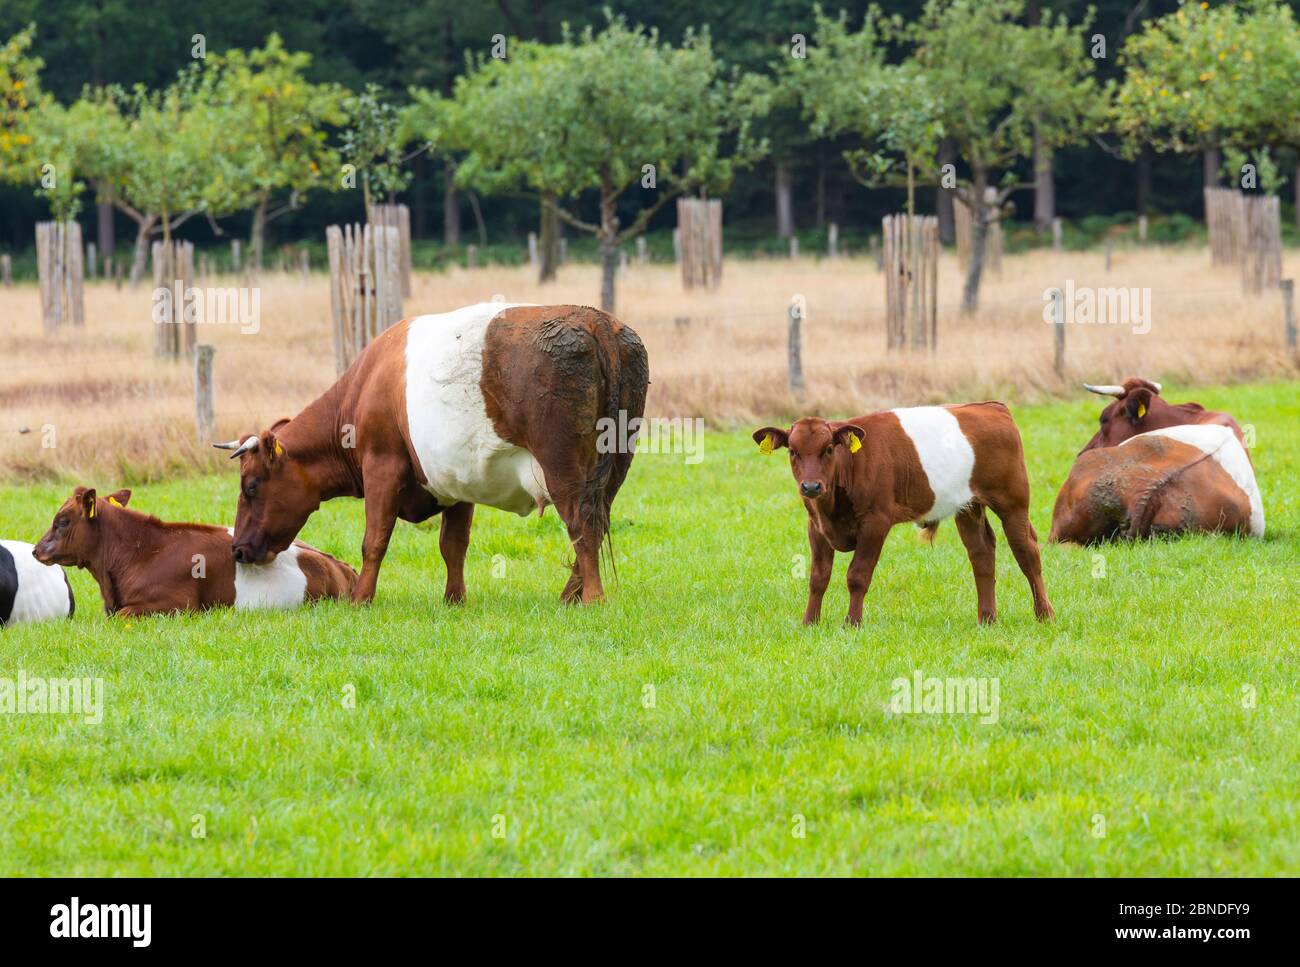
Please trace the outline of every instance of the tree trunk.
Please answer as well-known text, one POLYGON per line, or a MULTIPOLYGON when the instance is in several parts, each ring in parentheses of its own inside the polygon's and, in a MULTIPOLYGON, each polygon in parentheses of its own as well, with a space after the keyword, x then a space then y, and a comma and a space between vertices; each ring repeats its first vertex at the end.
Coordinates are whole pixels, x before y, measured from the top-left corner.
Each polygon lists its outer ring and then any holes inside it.
POLYGON ((988 214, 985 193, 987 182, 987 173, 982 169, 976 169, 973 173, 971 208, 971 239, 970 254, 964 286, 962 308, 963 313, 973 313, 978 307, 978 294, 984 261, 988 214))
POLYGON ((1203 181, 1204 187, 1218 187, 1220 183, 1219 176, 1219 170, 1222 164, 1220 150, 1216 148, 1206 150, 1203 155, 1203 181))
POLYGON ((1052 222, 1056 215, 1055 202, 1055 190, 1053 168, 1053 158, 1051 150, 1044 145, 1039 128, 1035 124, 1034 133, 1034 170, 1035 176, 1034 223, 1037 231, 1042 232, 1050 230, 1052 222))
MULTIPOLYGON (((954 245, 956 241, 955 230, 954 198, 952 189, 943 187, 942 180, 936 190, 935 208, 938 221, 940 243, 947 245, 954 245)), ((938 157, 942 177, 942 169, 944 165, 955 163, 955 150, 951 139, 943 138, 939 144, 938 157)))
POLYGON ((452 247, 459 246, 461 242, 460 202, 459 194, 454 185, 455 165, 452 160, 448 159, 444 162, 444 185, 443 204, 444 210, 443 241, 445 246, 452 247))
POLYGON ((263 265, 263 248, 265 232, 268 199, 264 193, 260 198, 255 209, 250 238, 250 250, 249 267, 255 273, 259 273, 263 265))
POLYGON ((824 153, 819 150, 817 160, 816 199, 816 222, 815 227, 819 230, 826 228, 827 196, 827 180, 826 165, 824 153))
POLYGON ((137 233, 134 248, 129 280, 131 287, 136 287, 143 275, 147 262, 149 250, 149 241, 157 216, 149 216, 137 223, 137 233))
POLYGON ((557 273, 559 258, 559 219, 552 206, 545 198, 541 205, 538 246, 539 282, 543 283, 554 280, 557 273))
POLYGON ((775 185, 777 232, 780 238, 790 238, 794 232, 794 224, 792 200, 792 174, 788 162, 778 159, 775 163, 775 185))
POLYGON ((1143 146, 1136 162, 1137 167, 1136 178, 1136 210, 1138 215, 1147 215, 1149 211, 1152 179, 1152 154, 1149 146, 1143 146))
POLYGON ((613 184, 607 171, 602 173, 599 242, 601 257, 601 309, 613 315, 615 306, 615 285, 617 266, 617 243, 618 221, 616 216, 613 184))
POLYGON ((112 203, 108 201, 99 201, 97 205, 97 241, 100 254, 102 259, 107 260, 113 256, 115 247, 114 218, 114 211, 112 203))

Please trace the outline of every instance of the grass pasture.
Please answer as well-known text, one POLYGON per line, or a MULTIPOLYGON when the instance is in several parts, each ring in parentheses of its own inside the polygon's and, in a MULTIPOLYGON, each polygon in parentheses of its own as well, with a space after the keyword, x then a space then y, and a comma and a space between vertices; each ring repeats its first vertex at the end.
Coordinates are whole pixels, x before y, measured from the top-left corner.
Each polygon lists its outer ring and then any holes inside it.
MULTIPOLYGON (((1261 542, 1210 537, 1103 549, 1044 548, 1045 579, 1059 618, 1045 627, 1033 621, 1027 588, 999 533, 999 624, 977 628, 971 572, 951 521, 928 549, 904 526, 889 537, 860 630, 844 629, 846 556, 839 555, 822 626, 802 629, 804 521, 784 459, 760 457, 745 433, 708 433, 701 464, 664 454, 640 456, 614 509, 618 580, 606 605, 578 610, 557 604, 567 552, 557 516, 524 520, 480 510, 468 561, 469 604, 445 608, 435 532, 399 524, 372 608, 329 605, 291 613, 107 620, 89 576, 73 573, 79 611, 72 622, 0 631, 0 675, 103 677, 106 711, 100 726, 59 715, 0 715, 0 874, 689 874, 1264 875, 1300 873, 1300 702, 1300 435, 1300 383, 1276 382, 1229 388, 1170 386, 1165 395, 1229 409, 1253 428, 1270 535, 1261 542), (893 678, 927 675, 997 679, 1001 699, 996 724, 963 714, 887 715, 893 678)), ((1026 440, 1038 533, 1046 534, 1055 491, 1094 426, 1099 400, 1013 408, 1026 440)), ((132 505, 169 519, 233 520, 235 478, 229 472, 137 487, 132 505)), ((0 489, 5 537, 36 540, 69 488, 44 484, 0 489)), ((357 564, 363 523, 360 502, 334 501, 311 520, 303 538, 357 564)))

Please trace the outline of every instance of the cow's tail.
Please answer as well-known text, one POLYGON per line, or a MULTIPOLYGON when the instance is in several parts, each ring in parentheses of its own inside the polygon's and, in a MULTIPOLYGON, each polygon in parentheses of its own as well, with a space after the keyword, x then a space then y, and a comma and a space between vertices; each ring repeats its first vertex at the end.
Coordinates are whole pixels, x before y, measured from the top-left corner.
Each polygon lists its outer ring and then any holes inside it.
MULTIPOLYGON (((644 416, 646 394, 649 381, 648 357, 640 339, 630 327, 620 325, 607 328, 597 334, 595 353, 603 395, 601 419, 616 427, 628 426, 644 416)), ((596 458, 583 484, 580 506, 586 533, 594 536, 601 544, 601 551, 609 560, 611 571, 616 577, 611 536, 611 509, 613 501, 627 474, 634 454, 634 441, 614 433, 615 446, 597 450, 596 458)))
POLYGON ((1131 540, 1150 536, 1152 523, 1161 506, 1161 501, 1168 486, 1190 469, 1213 457, 1223 445, 1222 443, 1213 450, 1204 452, 1198 457, 1170 470, 1151 482, 1138 498, 1129 517, 1129 527, 1126 533, 1126 538, 1131 540))
POLYGON ((932 546, 935 538, 936 533, 940 525, 940 521, 931 521, 916 524, 919 531, 918 536, 920 541, 923 545, 932 546))

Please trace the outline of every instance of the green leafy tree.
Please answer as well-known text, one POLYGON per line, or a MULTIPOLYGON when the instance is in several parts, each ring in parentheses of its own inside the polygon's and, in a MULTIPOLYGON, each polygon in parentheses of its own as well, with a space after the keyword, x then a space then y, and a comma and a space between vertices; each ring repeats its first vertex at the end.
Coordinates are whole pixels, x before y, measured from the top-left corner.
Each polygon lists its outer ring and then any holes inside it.
POLYGON ((1205 3, 1184 4, 1177 11, 1148 23, 1145 30, 1127 39, 1120 57, 1126 69, 1123 81, 1115 86, 1113 123, 1131 153, 1146 141, 1160 151, 1186 152, 1223 150, 1235 179, 1248 157, 1256 164, 1260 186, 1271 191, 1280 181, 1269 147, 1300 147, 1300 34, 1291 8, 1271 0, 1246 1, 1209 8, 1205 3))
POLYGON ((472 60, 449 98, 437 103, 435 139, 441 147, 464 153, 457 169, 457 183, 489 193, 524 194, 546 203, 564 223, 599 239, 602 267, 601 305, 613 309, 618 247, 643 231, 655 213, 683 191, 722 191, 736 169, 761 157, 763 144, 751 135, 750 123, 761 102, 753 83, 738 83, 715 56, 707 34, 688 32, 679 48, 661 42, 656 33, 615 18, 599 33, 589 28, 552 46, 516 41, 509 45, 507 59, 484 57, 472 60), (644 200, 628 225, 619 221, 619 203, 637 191, 644 200), (596 218, 583 217, 578 201, 590 193, 597 197, 596 218))
POLYGON ((30 53, 35 27, 28 27, 11 37, 0 49, 0 181, 27 183, 35 179, 37 158, 32 127, 34 119, 49 100, 41 91, 39 75, 44 62, 30 53))
POLYGON ((343 184, 339 152, 328 143, 329 129, 346 123, 345 103, 347 91, 333 83, 312 83, 304 76, 311 62, 310 54, 286 50, 279 36, 272 33, 263 48, 246 51, 237 49, 209 56, 197 97, 230 122, 223 141, 211 149, 220 155, 225 207, 253 210, 250 262, 259 269, 262 265, 265 230, 269 222, 300 206, 311 189, 337 190, 343 184))

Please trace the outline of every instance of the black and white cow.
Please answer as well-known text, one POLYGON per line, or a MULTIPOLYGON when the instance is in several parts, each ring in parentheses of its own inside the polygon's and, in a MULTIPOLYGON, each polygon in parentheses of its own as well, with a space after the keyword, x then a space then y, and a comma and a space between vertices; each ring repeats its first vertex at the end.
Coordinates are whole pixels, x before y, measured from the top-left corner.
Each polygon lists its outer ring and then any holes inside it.
POLYGON ((0 626, 58 618, 71 618, 75 610, 74 596, 63 569, 56 565, 44 565, 33 557, 33 545, 18 541, 0 540, 0 626))

